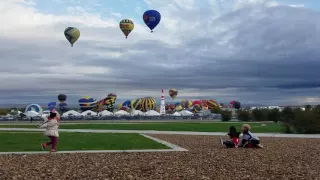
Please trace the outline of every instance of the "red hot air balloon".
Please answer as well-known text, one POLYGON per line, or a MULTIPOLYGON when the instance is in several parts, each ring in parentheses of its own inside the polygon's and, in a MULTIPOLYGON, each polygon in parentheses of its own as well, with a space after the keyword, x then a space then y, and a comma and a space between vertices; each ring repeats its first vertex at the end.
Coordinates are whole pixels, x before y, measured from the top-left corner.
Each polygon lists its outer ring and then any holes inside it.
POLYGON ((192 102, 192 106, 198 105, 202 106, 202 104, 201 100, 196 100, 192 102))

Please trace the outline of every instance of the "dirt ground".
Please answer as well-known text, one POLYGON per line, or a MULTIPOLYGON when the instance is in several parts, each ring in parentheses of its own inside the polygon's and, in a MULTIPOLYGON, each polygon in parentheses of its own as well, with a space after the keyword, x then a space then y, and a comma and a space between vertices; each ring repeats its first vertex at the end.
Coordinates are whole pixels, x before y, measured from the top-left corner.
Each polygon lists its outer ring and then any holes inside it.
POLYGON ((300 139, 278 138, 261 138, 264 149, 226 149, 222 147, 217 137, 203 136, 169 135, 151 135, 181 146, 189 150, 188 152, 133 153, 88 154, 73 154, 23 155, 0 155, 0 179, 23 179, 28 180, 47 179, 52 180, 59 179, 63 180, 68 179, 146 179, 150 180, 161 179, 168 179, 172 180, 181 179, 188 179, 192 180, 203 179, 225 180, 238 179, 257 180, 261 179, 278 180, 305 180, 313 180, 320 179, 320 139, 300 139))

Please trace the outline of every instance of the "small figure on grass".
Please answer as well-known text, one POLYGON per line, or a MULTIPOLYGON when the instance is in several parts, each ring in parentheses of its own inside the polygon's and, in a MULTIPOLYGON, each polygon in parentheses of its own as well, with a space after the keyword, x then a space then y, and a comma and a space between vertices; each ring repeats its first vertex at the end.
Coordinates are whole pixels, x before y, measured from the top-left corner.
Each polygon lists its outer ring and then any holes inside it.
POLYGON ((54 110, 56 109, 52 109, 50 112, 49 117, 44 117, 44 123, 39 126, 41 128, 45 128, 45 130, 44 135, 48 137, 50 140, 50 142, 42 143, 41 146, 42 150, 45 150, 47 146, 51 145, 51 152, 56 152, 56 147, 58 140, 59 135, 58 130, 60 118, 60 115, 54 110))
POLYGON ((233 126, 232 125, 229 129, 229 131, 228 135, 230 139, 231 140, 227 140, 223 141, 220 137, 221 144, 225 145, 228 148, 237 148, 239 143, 239 137, 241 133, 236 131, 236 128, 233 126))

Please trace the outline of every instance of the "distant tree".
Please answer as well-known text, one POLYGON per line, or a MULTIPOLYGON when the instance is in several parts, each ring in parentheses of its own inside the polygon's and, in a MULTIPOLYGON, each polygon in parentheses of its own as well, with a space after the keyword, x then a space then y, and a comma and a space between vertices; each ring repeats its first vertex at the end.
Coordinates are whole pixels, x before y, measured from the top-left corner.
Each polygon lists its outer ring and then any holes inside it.
POLYGON ((237 113, 237 119, 239 119, 241 121, 250 121, 251 119, 251 115, 249 111, 250 110, 238 110, 237 113))
POLYGON ((268 121, 273 121, 277 123, 278 122, 281 120, 281 114, 279 110, 279 109, 274 108, 274 109, 269 110, 267 114, 267 117, 268 121))
POLYGON ((221 113, 222 121, 230 121, 232 116, 232 112, 230 111, 222 111, 221 113))
POLYGON ((269 110, 263 109, 255 109, 253 110, 252 111, 252 117, 254 121, 266 121, 267 119, 267 111, 269 110))
POLYGON ((311 105, 306 105, 305 108, 306 111, 310 111, 312 109, 311 105))

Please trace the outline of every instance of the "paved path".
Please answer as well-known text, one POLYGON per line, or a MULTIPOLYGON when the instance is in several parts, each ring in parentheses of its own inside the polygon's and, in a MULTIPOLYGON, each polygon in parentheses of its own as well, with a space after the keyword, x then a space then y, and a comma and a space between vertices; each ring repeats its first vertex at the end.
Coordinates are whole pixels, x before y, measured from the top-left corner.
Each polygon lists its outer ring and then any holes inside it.
MULTIPOLYGON (((59 129, 59 132, 81 132, 102 133, 128 133, 149 134, 170 134, 175 135, 173 134, 180 135, 200 135, 219 136, 225 136, 227 132, 200 132, 180 131, 164 131, 144 130, 102 130, 82 129, 59 129)), ((270 133, 256 133, 254 134, 260 137, 278 137, 297 138, 320 138, 320 134, 290 134, 270 133)), ((43 129, 23 128, 0 128, 0 131, 44 131, 43 129)))

